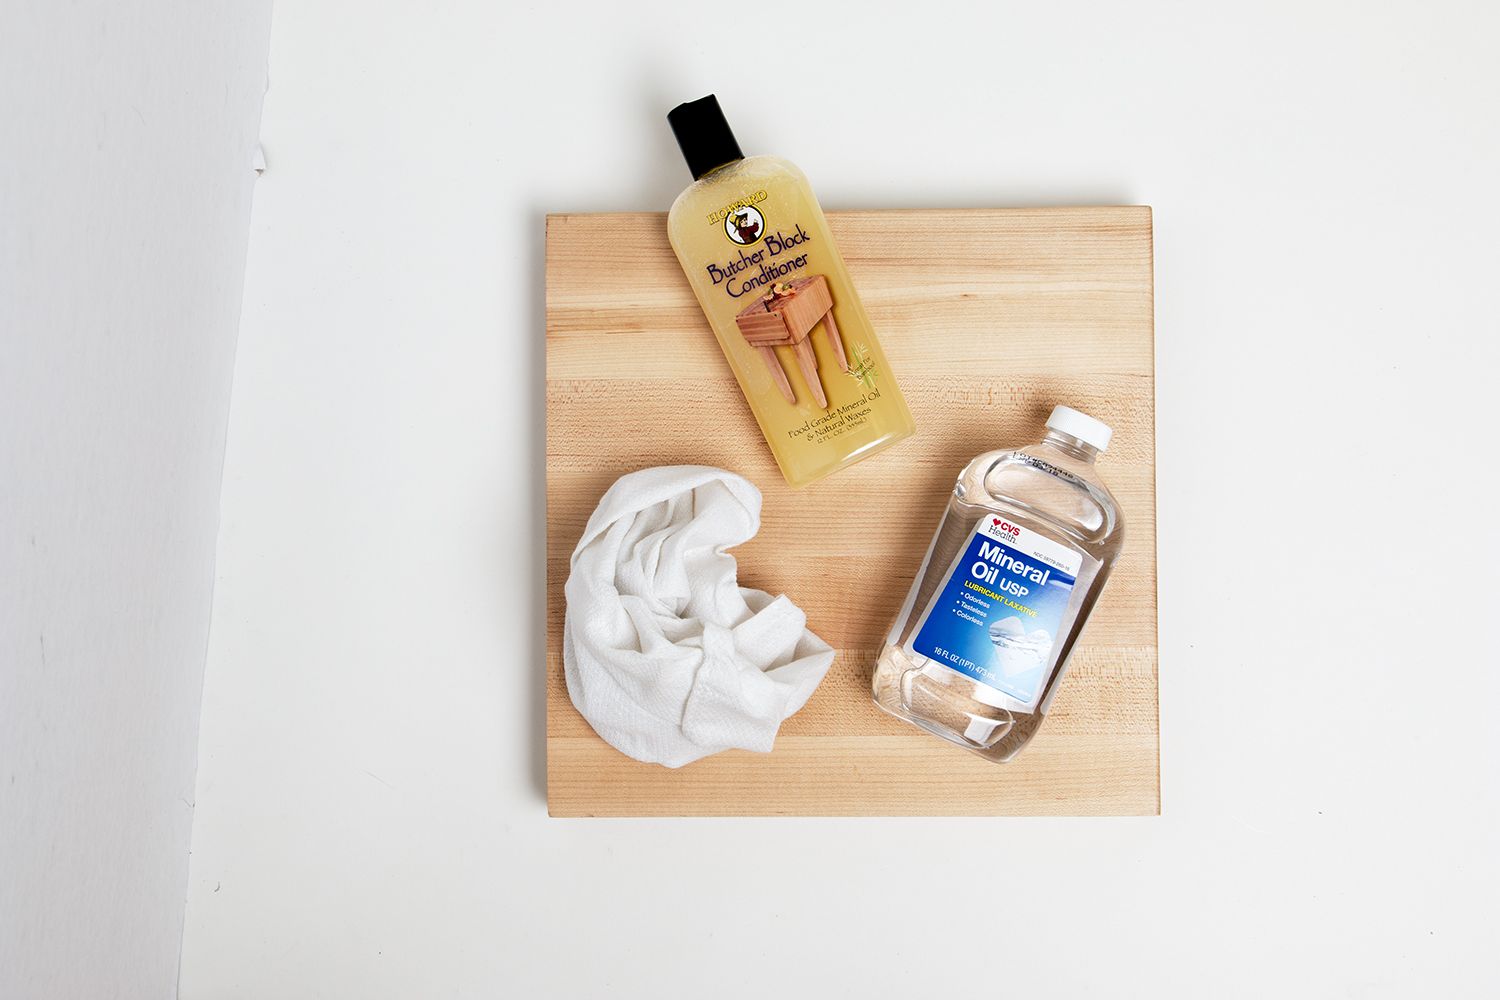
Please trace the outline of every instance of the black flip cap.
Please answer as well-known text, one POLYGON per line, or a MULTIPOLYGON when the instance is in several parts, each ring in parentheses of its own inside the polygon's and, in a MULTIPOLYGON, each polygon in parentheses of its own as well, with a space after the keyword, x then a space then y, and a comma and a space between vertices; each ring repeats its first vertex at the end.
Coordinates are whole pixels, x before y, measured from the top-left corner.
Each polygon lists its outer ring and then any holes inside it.
POLYGON ((714 95, 709 95, 698 100, 677 105, 667 116, 682 153, 695 180, 723 165, 743 158, 743 154, 714 95))

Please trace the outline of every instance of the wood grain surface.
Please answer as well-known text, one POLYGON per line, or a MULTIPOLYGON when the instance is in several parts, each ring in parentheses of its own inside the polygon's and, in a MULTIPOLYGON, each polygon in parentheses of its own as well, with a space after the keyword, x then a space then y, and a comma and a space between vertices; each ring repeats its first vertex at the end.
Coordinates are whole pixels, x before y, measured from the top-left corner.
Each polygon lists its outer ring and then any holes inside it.
POLYGON ((547 781, 549 810, 554 816, 1157 814, 1159 805, 1154 458, 1152 220, 1146 206, 1000 210, 927 210, 830 213, 834 234, 917 422, 916 436, 799 492, 786 487, 666 241, 661 214, 554 215, 547 218, 547 781), (562 669, 563 587, 572 550, 601 495, 618 476, 641 467, 679 463, 716 465, 745 475, 764 492, 761 534, 736 550, 741 584, 787 595, 807 611, 809 626, 838 650, 833 667, 806 707, 784 724, 771 754, 728 751, 674 771, 628 759, 598 738, 568 699, 562 669), (957 472, 981 450, 1039 441, 1046 416, 1055 403, 1071 404, 1110 423, 1115 438, 1099 469, 1124 509, 1127 544, 1041 732, 1015 762, 997 766, 879 712, 868 691, 875 654, 943 510, 957 472))

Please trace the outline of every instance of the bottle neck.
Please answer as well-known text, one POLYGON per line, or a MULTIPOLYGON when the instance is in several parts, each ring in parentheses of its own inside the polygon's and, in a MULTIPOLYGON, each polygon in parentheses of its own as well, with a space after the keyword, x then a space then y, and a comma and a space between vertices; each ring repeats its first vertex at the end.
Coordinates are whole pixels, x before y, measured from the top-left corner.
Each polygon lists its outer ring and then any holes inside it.
POLYGON ((1100 453, 1098 449, 1076 437, 1054 429, 1048 429, 1042 443, 1047 446, 1057 449, 1077 461, 1092 465, 1100 453))
POLYGON ((743 161, 744 157, 736 157, 703 171, 695 176, 694 181, 707 179, 728 167, 735 165, 743 161))

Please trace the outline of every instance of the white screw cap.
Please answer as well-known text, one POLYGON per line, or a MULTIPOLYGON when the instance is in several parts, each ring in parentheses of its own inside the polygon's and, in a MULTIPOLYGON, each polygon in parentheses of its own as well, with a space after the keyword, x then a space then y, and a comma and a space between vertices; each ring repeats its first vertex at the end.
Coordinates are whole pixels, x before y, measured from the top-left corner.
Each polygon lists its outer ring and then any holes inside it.
POLYGON ((1112 436, 1111 428, 1101 421, 1071 407, 1059 405, 1054 408, 1046 422, 1047 427, 1078 439, 1102 452, 1106 450, 1112 436))

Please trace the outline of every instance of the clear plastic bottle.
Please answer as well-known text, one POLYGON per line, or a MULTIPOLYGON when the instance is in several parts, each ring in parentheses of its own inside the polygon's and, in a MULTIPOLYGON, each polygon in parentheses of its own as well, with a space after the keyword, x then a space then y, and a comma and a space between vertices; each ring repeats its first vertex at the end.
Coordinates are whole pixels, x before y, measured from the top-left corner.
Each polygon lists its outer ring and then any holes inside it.
POLYGON ((1124 539, 1119 506, 1097 475, 1093 462, 1110 442, 1109 426, 1079 411, 1059 405, 1048 418, 1045 440, 1032 447, 988 452, 975 458, 960 474, 943 519, 881 652, 873 678, 874 699, 881 708, 991 761, 1009 761, 1031 740, 1049 709, 1071 653, 1104 586, 1124 539))

